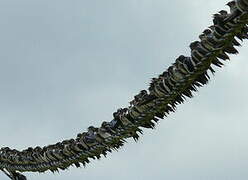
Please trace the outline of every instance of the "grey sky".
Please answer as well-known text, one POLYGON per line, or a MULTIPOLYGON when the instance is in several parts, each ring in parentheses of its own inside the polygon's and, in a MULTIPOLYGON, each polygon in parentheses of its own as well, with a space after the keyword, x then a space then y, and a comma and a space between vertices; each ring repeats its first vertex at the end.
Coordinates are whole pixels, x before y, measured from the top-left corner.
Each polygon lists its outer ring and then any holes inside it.
MULTIPOLYGON (((188 44, 197 38, 204 28, 211 24, 211 15, 224 7, 225 0, 189 0, 185 1, 177 0, 172 1, 164 0, 74 0, 70 1, 62 0, 0 0, 0 117, 1 125, 0 129, 1 145, 21 149, 30 146, 50 144, 66 138, 74 137, 79 132, 86 129, 90 125, 98 125, 105 120, 111 120, 112 114, 117 108, 127 106, 133 95, 142 89, 147 88, 150 78, 161 72, 181 54, 189 54, 188 44)), ((237 179, 242 180, 248 178, 248 160, 247 103, 248 51, 248 42, 244 42, 243 47, 239 49, 240 55, 232 57, 232 61, 227 63, 223 69, 219 70, 208 86, 201 88, 195 97, 177 108, 177 112, 160 122, 155 131, 145 130, 145 134, 138 143, 130 142, 123 147, 119 152, 115 152, 99 161, 93 161, 84 169, 71 168, 67 171, 54 175, 50 173, 42 174, 27 174, 29 179, 38 180, 55 180, 82 179, 95 180, 100 178, 104 180, 124 180, 128 179, 141 180, 155 179, 160 180, 168 179, 175 180, 230 180, 237 179)), ((1 173, 0 179, 7 179, 1 173)))

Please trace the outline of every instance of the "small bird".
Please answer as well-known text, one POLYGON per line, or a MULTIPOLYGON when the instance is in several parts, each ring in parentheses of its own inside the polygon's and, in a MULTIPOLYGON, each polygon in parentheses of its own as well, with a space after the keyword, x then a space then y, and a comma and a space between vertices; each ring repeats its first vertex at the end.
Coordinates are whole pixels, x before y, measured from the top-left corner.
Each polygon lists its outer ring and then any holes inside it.
POLYGON ((234 0, 229 2, 225 5, 229 6, 230 10, 230 13, 234 13, 237 9, 236 2, 234 0))
POLYGON ((105 128, 101 127, 98 129, 98 133, 97 131, 98 135, 99 135, 103 138, 106 139, 112 136, 111 135, 111 134, 107 132, 107 130, 105 128))
POLYGON ((228 7, 229 5, 230 11, 231 14, 224 19, 225 24, 226 22, 234 20, 234 19, 242 13, 241 10, 242 12, 242 7, 239 6, 238 3, 235 2, 235 1, 231 1, 226 4, 228 7))
POLYGON ((88 128, 88 132, 87 132, 85 137, 84 138, 87 144, 91 143, 95 143, 96 141, 96 137, 95 133, 97 129, 98 128, 96 128, 93 126, 89 126, 88 128))
POLYGON ((108 122, 104 121, 101 125, 101 127, 105 129, 106 131, 112 135, 116 133, 116 132, 113 128, 110 122, 108 122))
POLYGON ((211 29, 215 28, 214 29, 219 35, 223 36, 228 33, 228 29, 224 26, 216 25, 208 27, 211 29))
POLYGON ((185 63, 187 66, 189 71, 192 72, 195 70, 194 62, 193 61, 191 57, 187 57, 185 61, 185 63))
POLYGON ((216 50, 218 50, 214 47, 217 47, 215 46, 219 44, 217 43, 218 39, 215 39, 217 38, 213 35, 212 30, 208 29, 205 29, 201 35, 199 37, 202 42, 204 41, 203 45, 207 45, 203 47, 207 47, 207 49, 216 50))
POLYGON ((200 55, 196 52, 198 51, 192 51, 191 54, 192 59, 193 59, 196 64, 200 62, 201 62, 203 56, 200 55))
POLYGON ((194 50, 198 51, 198 54, 202 56, 205 56, 208 52, 209 54, 209 50, 208 50, 204 47, 202 45, 199 41, 195 41, 190 44, 191 51, 195 51, 194 50))
MULTIPOLYGON (((164 91, 166 91, 169 95, 171 91, 171 89, 169 87, 169 86, 166 82, 164 77, 159 85, 160 87, 164 89, 164 91)), ((181 67, 182 71, 181 69, 182 73, 187 74, 187 71, 183 68, 185 67, 181 67)), ((183 66, 182 63, 181 66, 183 66)))
MULTIPOLYGON (((186 64, 185 61, 187 57, 186 57, 182 55, 180 56, 176 59, 176 63, 177 67, 179 70, 180 71, 184 74, 188 74, 191 73, 186 64)), ((163 82, 165 87, 168 87, 169 91, 170 89, 167 84, 166 85, 164 80, 163 82)))
POLYGON ((46 154, 47 158, 51 161, 55 161, 60 159, 55 158, 57 157, 53 155, 53 151, 50 149, 48 149, 45 154, 46 154))
POLYGON ((60 160, 64 159, 64 157, 60 150, 56 148, 56 149, 51 150, 53 151, 53 155, 58 159, 60 160))
POLYGON ((220 31, 219 30, 219 29, 215 27, 219 26, 220 28, 220 25, 213 25, 209 27, 213 32, 213 35, 217 37, 218 38, 222 38, 222 37, 225 33, 226 32, 220 31))
POLYGON ((217 14, 213 14, 213 21, 214 25, 218 25, 216 24, 223 25, 224 24, 224 20, 226 17, 226 16, 216 13, 217 14))
POLYGON ((81 149, 87 149, 85 150, 89 149, 89 147, 84 141, 84 135, 85 134, 81 133, 79 134, 78 135, 76 141, 76 143, 79 143, 77 144, 83 148, 81 149))

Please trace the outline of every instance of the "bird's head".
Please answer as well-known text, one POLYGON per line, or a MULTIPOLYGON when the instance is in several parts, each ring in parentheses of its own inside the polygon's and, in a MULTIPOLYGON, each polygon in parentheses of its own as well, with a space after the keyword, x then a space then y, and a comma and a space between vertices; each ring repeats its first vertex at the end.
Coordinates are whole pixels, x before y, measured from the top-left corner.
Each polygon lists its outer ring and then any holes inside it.
POLYGON ((190 47, 191 50, 193 50, 198 46, 200 42, 199 41, 195 41, 191 43, 189 47, 190 47))
POLYGON ((236 6, 236 2, 235 1, 231 1, 226 4, 226 5, 230 7, 230 8, 234 8, 232 7, 236 6))

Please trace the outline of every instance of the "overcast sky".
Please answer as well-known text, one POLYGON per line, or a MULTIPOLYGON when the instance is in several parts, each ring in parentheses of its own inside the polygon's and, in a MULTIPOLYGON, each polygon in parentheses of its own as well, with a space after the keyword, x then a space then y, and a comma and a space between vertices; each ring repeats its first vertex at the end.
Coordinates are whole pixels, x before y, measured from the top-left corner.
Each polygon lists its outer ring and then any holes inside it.
MULTIPOLYGON (((75 137, 78 132, 83 131, 90 125, 99 126, 102 121, 109 121, 112 117, 112 112, 121 107, 126 107, 133 96, 141 90, 147 88, 151 78, 162 72, 181 54, 189 55, 189 45, 191 41, 196 40, 199 34, 212 23, 212 14, 224 8, 225 0, 189 0, 185 1, 179 0, 47 0, 0 0, 0 146, 22 149, 31 146, 51 144, 67 138, 75 137)), ((179 106, 176 113, 161 121, 155 130, 145 130, 145 134, 137 144, 131 140, 119 152, 115 152, 98 161, 94 161, 85 168, 78 169, 74 168, 59 174, 45 173, 47 174, 26 173, 29 180, 66 180, 70 179, 105 180, 148 180, 152 179, 161 180, 167 179, 174 180, 231 180, 235 179, 244 180, 248 178, 248 141, 247 121, 248 63, 248 42, 244 42, 243 47, 239 49, 240 55, 232 57, 232 61, 226 63, 225 67, 217 72, 215 76, 206 87, 200 89, 194 98, 179 106)), ((8 179, 0 173, 0 179, 8 179)))

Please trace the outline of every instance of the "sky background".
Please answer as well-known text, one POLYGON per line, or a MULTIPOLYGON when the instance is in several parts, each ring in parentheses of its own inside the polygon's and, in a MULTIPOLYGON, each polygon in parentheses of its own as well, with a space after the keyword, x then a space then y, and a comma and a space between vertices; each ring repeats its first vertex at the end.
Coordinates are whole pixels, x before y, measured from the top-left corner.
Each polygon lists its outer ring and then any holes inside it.
MULTIPOLYGON (((20 149, 38 145, 42 146, 73 137, 79 132, 84 131, 90 125, 99 126, 102 121, 110 121, 112 117, 112 112, 121 107, 126 107, 133 96, 141 90, 147 88, 151 78, 156 76, 167 68, 180 54, 189 55, 189 43, 194 41, 203 30, 211 24, 212 14, 224 8, 225 0, 189 0, 185 1, 177 0, 103 0, 0 0, 0 145, 20 149)), ((248 42, 244 42, 243 47, 239 49, 240 55, 232 57, 223 69, 219 70, 207 86, 201 88, 194 98, 186 101, 183 105, 178 106, 176 113, 161 121, 155 130, 146 130, 139 142, 135 143, 131 140, 121 149, 98 161, 93 161, 85 168, 74 168, 54 175, 49 172, 44 174, 26 173, 29 180, 66 180, 70 179, 105 180, 148 180, 152 179, 161 180, 167 179, 174 180, 244 180, 248 178, 248 145, 247 141, 248 135, 247 127, 248 91, 247 79, 248 75, 248 42)), ((0 180, 8 179, 4 175, 0 174, 0 180)))

